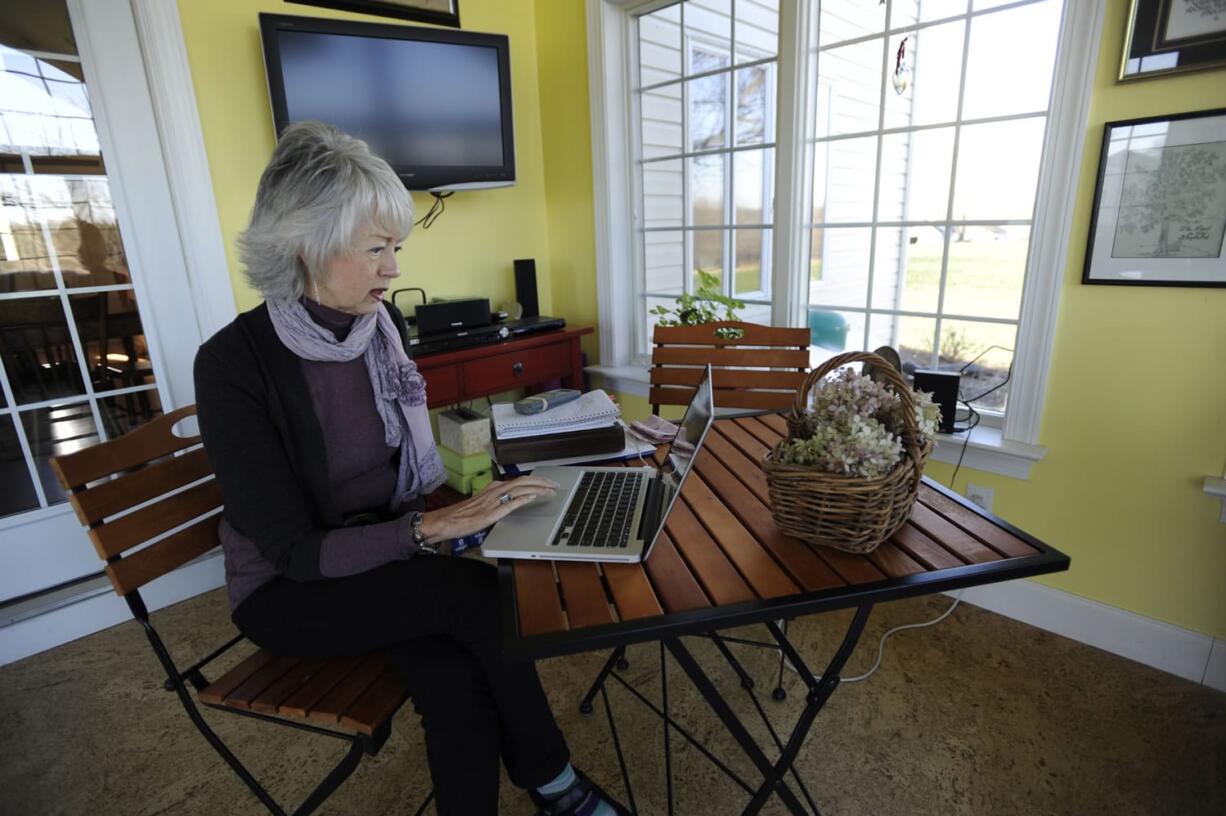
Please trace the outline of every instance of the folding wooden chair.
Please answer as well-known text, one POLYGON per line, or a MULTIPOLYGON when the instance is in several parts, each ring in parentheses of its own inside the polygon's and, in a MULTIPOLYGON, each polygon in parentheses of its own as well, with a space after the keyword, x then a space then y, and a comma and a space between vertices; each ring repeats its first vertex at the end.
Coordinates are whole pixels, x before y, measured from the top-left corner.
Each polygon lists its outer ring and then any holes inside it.
POLYGON ((704 365, 711 363, 714 405, 718 408, 753 409, 785 409, 791 406, 796 389, 804 381, 809 365, 809 328, 773 327, 741 322, 719 322, 694 326, 654 327, 649 397, 653 413, 658 414, 661 405, 689 405, 704 365), (732 338, 718 336, 728 330, 740 330, 740 337, 732 338))
MULTIPOLYGON (((176 693, 193 724, 271 813, 283 816, 285 812, 205 722, 187 686, 195 690, 198 701, 211 708, 336 738, 350 743, 346 754, 293 813, 310 814, 355 770, 363 754, 376 755, 389 736, 391 719, 406 699, 397 675, 382 654, 323 661, 276 656, 259 648, 234 667, 210 682, 203 673, 204 667, 245 638, 238 636, 181 670, 155 628, 139 591, 144 585, 218 546, 221 496, 198 435, 179 437, 172 430, 177 423, 195 414, 195 405, 179 408, 119 438, 51 460, 53 468, 96 549, 116 592, 127 602, 167 674, 165 688, 176 693)), ((422 814, 433 796, 432 792, 416 813, 422 814)))

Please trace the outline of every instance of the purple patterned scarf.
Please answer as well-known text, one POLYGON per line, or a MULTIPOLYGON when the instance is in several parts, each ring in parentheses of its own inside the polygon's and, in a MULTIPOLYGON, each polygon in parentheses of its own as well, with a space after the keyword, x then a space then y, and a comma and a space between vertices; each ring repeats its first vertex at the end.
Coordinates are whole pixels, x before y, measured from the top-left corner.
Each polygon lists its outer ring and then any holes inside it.
POLYGON ((426 404, 425 383, 414 362, 407 356, 399 332, 386 308, 381 305, 376 312, 356 317, 345 340, 338 342, 332 331, 315 323, 303 305, 297 301, 287 303, 269 300, 267 306, 277 336, 288 349, 300 357, 320 362, 346 362, 364 354, 378 413, 383 422, 387 445, 400 448, 400 462, 396 488, 389 505, 389 512, 395 512, 408 500, 432 491, 446 480, 444 467, 434 442, 426 404))

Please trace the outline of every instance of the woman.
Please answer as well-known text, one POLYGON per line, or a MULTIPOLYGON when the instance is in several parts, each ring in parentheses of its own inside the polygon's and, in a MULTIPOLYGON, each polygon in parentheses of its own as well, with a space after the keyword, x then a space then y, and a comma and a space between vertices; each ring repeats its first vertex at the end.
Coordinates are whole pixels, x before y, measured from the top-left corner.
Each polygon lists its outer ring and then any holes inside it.
POLYGON ((399 311, 381 299, 399 273, 394 254, 412 226, 412 200, 389 166, 362 142, 318 122, 288 127, 261 178, 251 220, 239 243, 247 279, 266 302, 238 317, 202 346, 194 363, 199 424, 225 503, 221 534, 233 620, 253 642, 275 653, 320 659, 386 649, 422 719, 439 813, 468 815, 497 812, 500 757, 513 783, 528 790, 543 814, 615 814, 600 792, 570 765, 568 750, 530 663, 504 663, 499 653, 496 570, 478 560, 435 555, 438 544, 481 530, 558 486, 529 476, 501 483, 449 508, 424 512, 424 496, 444 482, 444 470, 431 435, 423 379, 406 353, 406 329, 399 311))

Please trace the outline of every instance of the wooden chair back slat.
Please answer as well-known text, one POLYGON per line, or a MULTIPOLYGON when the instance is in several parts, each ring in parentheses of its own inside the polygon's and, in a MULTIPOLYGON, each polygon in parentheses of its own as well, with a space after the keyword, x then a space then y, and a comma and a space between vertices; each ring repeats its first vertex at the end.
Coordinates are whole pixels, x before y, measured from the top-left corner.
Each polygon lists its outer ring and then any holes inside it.
POLYGON ((208 552, 218 546, 218 528, 221 516, 217 514, 204 519, 145 548, 106 565, 106 572, 118 594, 122 596, 131 592, 208 552))
POLYGON ((802 387, 809 364, 809 330, 805 328, 774 327, 740 322, 724 322, 697 326, 654 328, 649 398, 654 410, 663 405, 687 405, 693 397, 694 389, 701 375, 701 366, 711 364, 714 405, 719 408, 779 410, 791 407, 797 388, 802 387), (742 332, 739 338, 718 337, 718 330, 733 328, 742 332))
POLYGON ((809 328, 779 327, 736 321, 725 321, 692 326, 655 326, 653 332, 653 343, 660 344, 784 347, 808 347, 810 338, 809 328), (743 334, 736 338, 725 338, 717 336, 716 331, 727 328, 738 329, 743 334))
POLYGON ((146 467, 104 482, 75 494, 73 505, 82 524, 90 526, 118 513, 197 480, 208 477, 212 472, 203 447, 178 456, 174 456, 146 467))
POLYGON ((156 536, 221 506, 222 498, 219 486, 215 480, 210 480, 92 529, 88 533, 100 557, 111 558, 156 536))
POLYGON ((103 477, 145 465, 151 461, 199 444, 201 440, 199 433, 185 438, 173 434, 173 427, 185 418, 195 414, 195 405, 182 407, 149 422, 122 437, 69 454, 52 459, 52 467, 63 488, 69 492, 103 477))
MULTIPOLYGON (((724 389, 713 389, 713 404, 719 408, 729 408, 775 410, 790 408, 794 400, 795 391, 756 391, 724 389)), ((693 397, 695 389, 677 388, 661 388, 651 387, 649 391, 649 402, 654 405, 688 405, 693 397)))
POLYGON ((808 366, 809 356, 807 351, 784 349, 752 348, 726 348, 687 346, 658 346, 653 350, 652 364, 701 366, 709 363, 713 366, 734 367, 751 367, 755 366, 780 368, 803 369, 808 366))
MULTIPOLYGON (((803 371, 766 370, 745 368, 739 369, 727 369, 719 368, 712 371, 712 387, 716 389, 751 388, 782 389, 787 391, 789 398, 793 397, 798 386, 803 385, 806 375, 803 371)), ((687 368, 670 368, 660 367, 649 370, 650 383, 654 385, 667 386, 683 386, 696 387, 704 369, 695 367, 687 368)))

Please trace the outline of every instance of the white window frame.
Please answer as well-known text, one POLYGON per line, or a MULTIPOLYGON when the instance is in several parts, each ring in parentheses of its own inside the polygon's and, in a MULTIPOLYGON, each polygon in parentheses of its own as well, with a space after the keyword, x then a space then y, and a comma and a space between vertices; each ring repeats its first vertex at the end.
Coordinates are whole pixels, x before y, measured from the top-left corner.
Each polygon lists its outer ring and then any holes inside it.
MULTIPOLYGON (((962 465, 1027 480, 1032 465, 1047 453, 1038 438, 1051 359, 1061 288, 1067 268, 1069 242, 1105 9, 1105 0, 1067 0, 1062 21, 1019 322, 1008 408, 1001 428, 982 425, 969 434, 942 436, 933 457, 962 465)), ((598 307, 601 360, 588 370, 604 377, 611 388, 646 396, 647 370, 635 360, 636 287, 624 285, 626 272, 635 268, 635 153, 632 133, 634 94, 628 77, 633 55, 634 14, 668 5, 670 0, 648 5, 636 0, 586 0, 598 307)), ((804 224, 811 205, 811 151, 809 141, 815 103, 816 71, 797 65, 816 40, 818 0, 797 0, 780 4, 779 99, 796 99, 797 105, 779 105, 776 129, 776 189, 772 320, 778 325, 805 326, 807 278, 809 243, 804 224)))

